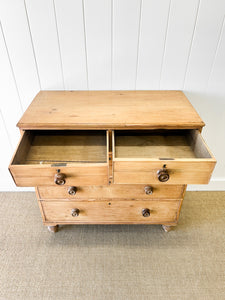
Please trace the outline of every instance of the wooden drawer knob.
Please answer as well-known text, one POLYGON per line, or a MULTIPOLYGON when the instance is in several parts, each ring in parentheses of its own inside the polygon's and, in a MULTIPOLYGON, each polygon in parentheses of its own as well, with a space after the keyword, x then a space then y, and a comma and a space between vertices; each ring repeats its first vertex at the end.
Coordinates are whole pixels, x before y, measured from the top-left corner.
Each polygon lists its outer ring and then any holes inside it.
POLYGON ((80 212, 78 208, 75 208, 71 210, 71 215, 74 217, 78 217, 79 216, 79 212, 80 212))
POLYGON ((77 188, 74 186, 72 186, 68 188, 68 194, 71 195, 75 195, 77 191, 77 188))
POLYGON ((144 191, 145 189, 145 193, 148 195, 151 195, 153 192, 153 188, 150 186, 145 186, 144 191))
POLYGON ((56 183, 54 184, 60 185, 64 185, 66 181, 65 182, 66 175, 62 173, 57 173, 55 176, 54 182, 56 183))
POLYGON ((159 169, 157 173, 158 175, 158 179, 160 182, 164 182, 168 181, 170 177, 167 170, 165 169, 160 169, 160 171, 159 169))
POLYGON ((142 213, 143 217, 149 217, 150 215, 150 210, 147 208, 146 208, 142 210, 142 213))

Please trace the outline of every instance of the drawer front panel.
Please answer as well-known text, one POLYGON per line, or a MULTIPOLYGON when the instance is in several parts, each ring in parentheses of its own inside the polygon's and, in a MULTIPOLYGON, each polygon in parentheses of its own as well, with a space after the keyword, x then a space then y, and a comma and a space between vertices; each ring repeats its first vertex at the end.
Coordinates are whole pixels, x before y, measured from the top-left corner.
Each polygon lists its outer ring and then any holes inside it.
POLYGON ((53 185, 57 183, 55 179, 58 172, 63 177, 63 185, 108 185, 108 132, 102 131, 97 132, 81 131, 58 131, 54 132, 50 131, 25 131, 22 136, 15 154, 9 167, 11 173, 17 186, 24 186, 53 185))
POLYGON ((146 184, 151 181, 154 184, 160 183, 164 185, 167 184, 205 184, 209 182, 212 173, 216 162, 210 162, 200 161, 196 162, 190 161, 177 161, 151 162, 114 162, 114 174, 113 176, 115 184, 146 184), (169 175, 168 181, 164 182, 160 182, 158 176, 158 171, 162 169, 164 165, 166 165, 166 169, 169 175))
POLYGON ((198 130, 182 130, 180 131, 162 130, 160 131, 117 131, 113 132, 113 172, 114 183, 119 184, 145 184, 149 182, 155 184, 159 183, 166 184, 207 184, 209 181, 216 163, 215 159, 205 143, 198 130))
POLYGON ((43 210, 44 220, 45 223, 52 222, 60 224, 61 223, 104 224, 110 223, 113 224, 163 224, 176 223, 179 213, 181 201, 177 200, 171 201, 145 201, 141 200, 129 201, 114 201, 109 200, 107 201, 85 201, 77 202, 69 201, 71 202, 63 201, 40 201, 43 210), (150 215, 146 217, 143 216, 145 208, 145 213, 150 211, 150 215), (73 216, 74 212, 78 212, 78 216, 73 216))
MULTIPOLYGON (((102 166, 94 166, 84 167, 82 166, 66 167, 60 168, 60 173, 65 175, 65 186, 76 185, 108 185, 108 164, 102 164, 102 166)), ((58 186, 54 181, 58 169, 55 167, 49 167, 41 166, 37 167, 35 166, 11 166, 10 170, 15 182, 17 186, 35 186, 42 185, 46 186, 53 185, 58 186)))
POLYGON ((128 199, 144 199, 148 200, 157 198, 158 199, 179 199, 183 197, 183 194, 186 187, 185 185, 150 185, 152 184, 144 185, 115 185, 113 184, 109 186, 79 186, 75 187, 76 193, 75 195, 70 195, 68 191, 70 188, 63 186, 59 187, 53 186, 41 186, 37 187, 37 194, 40 199, 66 199, 70 200, 103 199, 109 198, 128 199), (151 188, 152 193, 147 192, 149 191, 148 187, 151 188))

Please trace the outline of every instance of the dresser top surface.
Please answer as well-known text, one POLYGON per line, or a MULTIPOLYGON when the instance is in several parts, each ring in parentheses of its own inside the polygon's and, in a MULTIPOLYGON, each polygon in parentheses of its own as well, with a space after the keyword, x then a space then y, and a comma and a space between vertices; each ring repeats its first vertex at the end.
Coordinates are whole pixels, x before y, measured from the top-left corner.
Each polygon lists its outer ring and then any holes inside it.
POLYGON ((157 129, 162 128, 167 129, 202 128, 205 124, 195 110, 189 101, 181 91, 41 91, 36 96, 16 126, 22 129, 119 129, 157 129))

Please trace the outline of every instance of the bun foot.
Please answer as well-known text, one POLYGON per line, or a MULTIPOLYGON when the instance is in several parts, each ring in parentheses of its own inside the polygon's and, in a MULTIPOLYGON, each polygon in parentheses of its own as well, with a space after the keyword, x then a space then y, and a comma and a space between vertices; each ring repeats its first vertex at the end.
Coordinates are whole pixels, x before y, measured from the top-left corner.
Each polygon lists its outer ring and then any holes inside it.
POLYGON ((56 233, 58 230, 58 225, 54 225, 56 226, 48 226, 49 233, 50 232, 56 233))
POLYGON ((162 225, 162 227, 165 232, 169 232, 172 228, 172 226, 166 225, 162 225))

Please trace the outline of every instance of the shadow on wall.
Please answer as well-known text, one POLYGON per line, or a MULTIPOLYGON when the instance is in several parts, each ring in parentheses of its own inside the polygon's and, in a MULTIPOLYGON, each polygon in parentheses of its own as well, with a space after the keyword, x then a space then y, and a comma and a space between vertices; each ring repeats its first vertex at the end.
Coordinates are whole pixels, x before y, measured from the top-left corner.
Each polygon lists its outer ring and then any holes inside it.
POLYGON ((212 181, 214 177, 215 178, 225 181, 225 159, 224 155, 225 143, 224 133, 225 123, 225 96, 221 93, 219 91, 215 92, 211 91, 199 92, 184 91, 185 94, 197 111, 202 119, 203 119, 206 125, 203 129, 202 134, 210 149, 217 160, 217 163, 213 174, 212 181))

